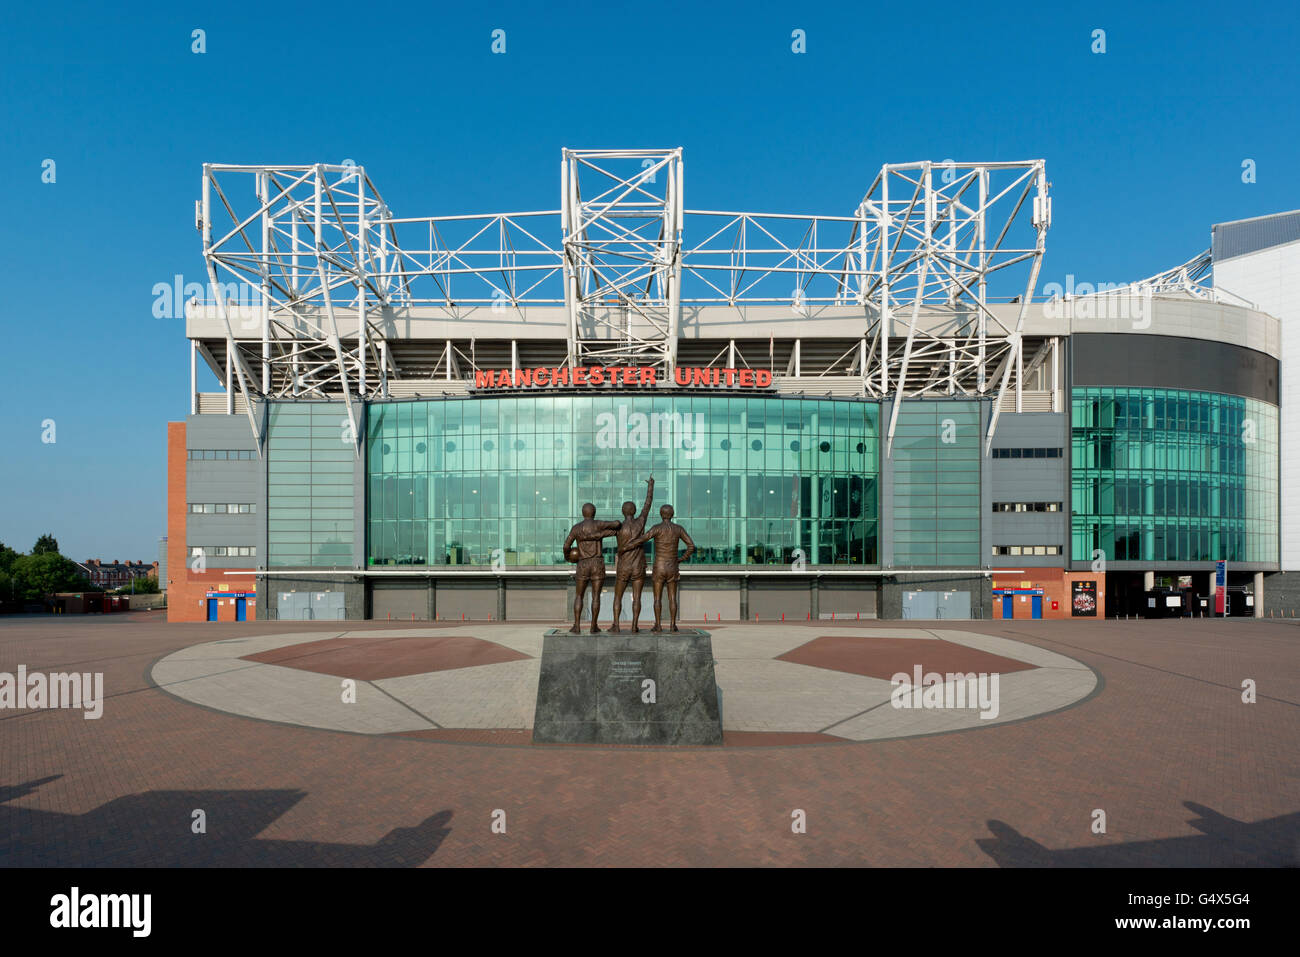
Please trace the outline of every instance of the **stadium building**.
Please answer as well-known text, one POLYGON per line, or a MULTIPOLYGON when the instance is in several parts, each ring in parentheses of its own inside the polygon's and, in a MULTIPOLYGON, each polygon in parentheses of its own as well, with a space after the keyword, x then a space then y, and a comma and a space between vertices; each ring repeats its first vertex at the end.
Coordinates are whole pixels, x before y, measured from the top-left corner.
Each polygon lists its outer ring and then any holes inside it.
POLYGON ((1279 468, 1300 469, 1294 426, 1282 431, 1281 397, 1298 376, 1280 365, 1285 334, 1296 343, 1300 212, 1214 227, 1212 250, 1158 276, 1114 288, 1037 286, 1052 208, 1044 162, 887 164, 858 204, 837 217, 687 210, 681 150, 563 151, 559 210, 434 218, 399 217, 361 166, 205 166, 197 213, 208 283, 183 290, 191 366, 190 416, 168 425, 168 586, 170 619, 565 619, 574 589, 560 546, 585 501, 611 519, 655 477, 655 507, 670 502, 699 547, 681 587, 683 619, 1096 617, 1144 613, 1162 585, 1193 612, 1214 588, 1215 561, 1225 560, 1232 613, 1295 614, 1300 591, 1300 513, 1280 507, 1279 468), (200 392, 205 365, 224 388, 200 392))

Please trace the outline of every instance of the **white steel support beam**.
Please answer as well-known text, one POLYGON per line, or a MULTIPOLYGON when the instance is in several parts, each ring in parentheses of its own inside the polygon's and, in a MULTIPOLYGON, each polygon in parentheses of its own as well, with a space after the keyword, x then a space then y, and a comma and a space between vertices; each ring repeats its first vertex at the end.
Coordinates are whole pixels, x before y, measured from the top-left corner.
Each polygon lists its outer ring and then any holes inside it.
POLYGON ((905 397, 905 387, 915 334, 929 266, 929 259, 922 260, 920 277, 915 297, 899 375, 899 386, 892 405, 886 445, 886 457, 892 456, 892 445, 900 409, 905 397))
MULTIPOLYGON (((227 363, 229 367, 233 361, 233 369, 237 376, 240 392, 244 395, 246 413, 258 447, 259 458, 263 451, 263 435, 253 411, 253 403, 248 385, 250 376, 244 366, 230 323, 227 304, 224 295, 220 294, 214 267, 210 260, 208 266, 210 288, 217 291, 215 297, 219 314, 225 329, 226 337, 227 363)), ((228 414, 233 414, 233 393, 228 385, 228 397, 227 408, 228 414)))
MULTIPOLYGON (((356 175, 357 189, 357 222, 356 237, 359 269, 355 273, 356 304, 358 323, 357 331, 358 341, 358 394, 363 397, 367 394, 367 381, 369 342, 366 285, 364 267, 369 258, 369 239, 366 216, 364 177, 356 175)), ((358 444, 358 456, 361 448, 358 444)))
MULTIPOLYGON (((978 196, 979 210, 976 227, 979 251, 977 301, 982 303, 986 301, 987 287, 987 260, 983 252, 987 238, 984 210, 987 202, 989 178, 987 169, 979 169, 978 174, 978 196)), ((986 389, 986 380, 985 367, 987 351, 987 317, 981 309, 978 315, 978 356, 977 391, 982 395, 986 389)))
POLYGON ((324 217, 323 201, 324 197, 324 168, 317 166, 315 184, 314 233, 317 238, 316 267, 328 323, 328 341, 333 350, 337 363, 337 372, 347 413, 355 456, 360 458, 361 446, 357 415, 348 381, 347 366, 344 356, 329 283, 325 269, 325 250, 322 244, 324 217))
POLYGON ((262 359, 261 392, 264 396, 270 392, 270 298, 269 273, 266 261, 269 250, 270 221, 267 207, 269 199, 268 174, 263 170, 257 174, 257 186, 259 199, 262 205, 260 220, 260 243, 262 258, 260 265, 260 309, 262 344, 261 355, 262 359))
POLYGON ((564 151, 561 178, 565 301, 568 312, 570 363, 635 364, 657 365, 666 376, 671 376, 680 328, 683 200, 682 151, 678 150, 564 151))
MULTIPOLYGON (((1051 213, 1050 199, 1048 195, 1045 169, 1040 165, 1036 172, 1035 183, 1037 190, 1033 205, 1033 223, 1036 233, 1036 254, 1033 258, 1029 278, 1021 298, 1015 328, 1009 339, 1015 360, 1019 364, 1023 350, 1023 329, 1025 317, 1035 288, 1045 246, 1046 232, 1050 225, 1051 213)), ((985 440, 984 455, 989 454, 1000 414, 1003 397, 1011 370, 1011 361, 1004 361, 1000 385, 990 418, 985 440)), ((1019 411, 1019 392, 1017 392, 1017 411, 1019 411)))
POLYGON ((889 343, 892 330, 891 273, 892 260, 890 243, 891 239, 890 225, 889 182, 887 171, 881 171, 881 202, 879 216, 879 239, 880 293, 879 306, 878 359, 880 367, 879 395, 889 395, 889 343))
MULTIPOLYGON (((569 150, 561 155, 561 207, 550 210, 404 219, 393 216, 362 167, 321 164, 294 166, 205 165, 200 215, 211 299, 193 307, 191 329, 223 328, 233 391, 243 393, 255 431, 254 401, 301 395, 345 402, 359 431, 354 401, 389 395, 390 384, 406 377, 464 379, 478 366, 473 346, 463 355, 453 343, 474 338, 475 328, 454 329, 486 308, 523 318, 531 307, 557 310, 556 334, 567 337, 567 364, 654 365, 671 382, 685 309, 735 309, 738 324, 750 320, 752 307, 789 311, 795 343, 788 356, 790 373, 860 377, 862 394, 875 398, 937 395, 995 397, 1028 381, 1021 339, 1040 267, 1051 212, 1043 161, 909 163, 884 165, 851 215, 830 217, 685 209, 682 150, 569 150), (860 308, 863 338, 834 363, 802 346, 809 333, 796 324, 860 308), (447 323, 441 355, 393 350, 384 336, 425 321, 447 323), (906 342, 894 316, 910 302, 906 342), (237 335, 228 297, 240 302, 237 335), (245 285, 251 296, 223 292, 245 285), (255 355, 261 374, 247 375, 255 355)), ((1204 257, 1147 281, 1152 290, 1203 294, 1204 257)), ((727 341, 716 350, 732 368, 758 361, 745 342, 727 341)), ((511 369, 523 362, 517 344, 511 348, 511 369)), ((206 355, 204 336, 198 335, 197 357, 206 355)), ((1052 355, 1059 389, 1060 355, 1052 355)))
POLYGON ((240 390, 245 397, 245 410, 256 441, 260 458, 263 451, 263 435, 253 411, 253 406, 248 387, 248 378, 230 322, 228 305, 217 279, 215 264, 210 254, 212 242, 210 229, 212 224, 210 178, 205 166, 201 207, 201 229, 209 283, 209 293, 215 300, 225 333, 228 364, 233 360, 233 369, 237 373, 240 390))

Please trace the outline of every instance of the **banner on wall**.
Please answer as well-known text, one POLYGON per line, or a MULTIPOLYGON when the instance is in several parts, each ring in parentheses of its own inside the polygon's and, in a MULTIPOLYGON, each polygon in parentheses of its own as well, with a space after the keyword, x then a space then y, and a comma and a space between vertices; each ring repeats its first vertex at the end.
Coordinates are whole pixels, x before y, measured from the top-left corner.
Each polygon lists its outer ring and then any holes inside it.
POLYGON ((1226 596, 1226 560, 1218 560, 1215 566, 1215 588, 1214 592, 1215 614, 1221 615, 1225 614, 1226 596))
POLYGON ((1097 582, 1092 580, 1076 580, 1071 582, 1071 617, 1096 617, 1097 611, 1097 582))

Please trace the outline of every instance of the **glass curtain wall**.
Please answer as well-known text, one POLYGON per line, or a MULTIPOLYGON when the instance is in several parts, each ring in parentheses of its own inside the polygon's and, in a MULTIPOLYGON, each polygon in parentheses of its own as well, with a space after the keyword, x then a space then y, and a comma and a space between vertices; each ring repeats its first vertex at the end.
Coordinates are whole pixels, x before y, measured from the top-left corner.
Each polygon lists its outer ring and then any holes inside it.
POLYGON ((1255 399, 1207 392, 1140 388, 1086 387, 1072 390, 1072 560, 1091 561, 1098 550, 1109 560, 1169 563, 1216 561, 1271 563, 1278 562, 1278 409, 1255 399))
MULTIPOLYGON (((659 505, 670 503, 698 546, 696 562, 707 564, 790 564, 877 564, 879 410, 875 402, 690 396, 558 396, 374 403, 368 410, 368 552, 370 565, 489 565, 495 557, 508 566, 563 564, 560 548, 584 501, 595 504, 598 518, 619 520, 622 501, 632 500, 640 512, 649 475, 657 480, 649 526, 657 522, 659 505)), ((606 561, 614 561, 613 538, 606 540, 606 561)))

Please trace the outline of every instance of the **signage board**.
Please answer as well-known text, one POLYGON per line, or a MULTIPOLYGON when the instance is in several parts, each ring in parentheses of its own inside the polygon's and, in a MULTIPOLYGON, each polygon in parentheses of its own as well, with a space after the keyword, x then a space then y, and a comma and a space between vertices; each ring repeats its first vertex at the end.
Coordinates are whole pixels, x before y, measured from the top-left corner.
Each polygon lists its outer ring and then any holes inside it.
POLYGON ((671 378, 660 379, 660 370, 653 366, 574 366, 564 365, 492 370, 475 370, 472 389, 485 390, 555 388, 599 388, 632 389, 664 385, 683 388, 756 390, 772 388, 773 376, 769 369, 699 367, 695 366, 678 366, 673 369, 671 378))
POLYGON ((1071 617, 1096 617, 1097 611, 1097 599, 1096 592, 1097 584, 1095 580, 1073 580, 1071 584, 1071 617))

